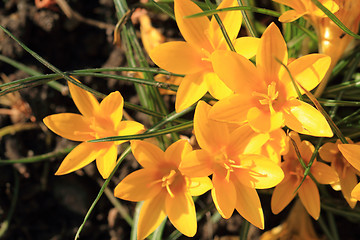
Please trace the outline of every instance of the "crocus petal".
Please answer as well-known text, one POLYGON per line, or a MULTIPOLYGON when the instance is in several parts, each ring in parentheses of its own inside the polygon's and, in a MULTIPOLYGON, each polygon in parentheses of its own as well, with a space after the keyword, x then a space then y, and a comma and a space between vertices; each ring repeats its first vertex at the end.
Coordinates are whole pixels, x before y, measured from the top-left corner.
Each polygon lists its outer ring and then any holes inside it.
POLYGON ((135 158, 138 162, 140 164, 145 168, 153 168, 160 167, 163 162, 165 162, 164 153, 160 148, 153 144, 149 143, 145 141, 135 140, 136 141, 131 141, 131 146, 132 152, 135 158))
POLYGON ((305 14, 305 12, 301 13, 296 12, 298 11, 292 10, 290 10, 285 12, 279 17, 279 21, 285 23, 293 22, 294 21, 301 17, 305 14))
POLYGON ((320 214, 320 196, 317 188, 315 183, 312 180, 308 179, 310 180, 305 180, 302 185, 299 189, 298 193, 301 201, 309 214, 316 220, 319 218, 320 214))
POLYGON ((213 72, 208 72, 204 74, 204 78, 207 84, 209 93, 215 98, 220 100, 231 95, 234 92, 217 76, 218 75, 213 72))
POLYGON ((199 196, 203 194, 213 188, 213 185, 211 180, 207 177, 199 177, 197 178, 191 178, 190 181, 190 185, 188 188, 189 192, 191 196, 199 196))
POLYGON ((260 38, 250 37, 242 37, 236 39, 233 44, 235 49, 237 53, 243 56, 248 59, 249 59, 255 56, 257 52, 260 42, 260 38))
POLYGON ((189 0, 174 0, 174 11, 177 24, 181 33, 185 40, 196 48, 201 49, 203 48, 209 51, 212 47, 207 35, 205 34, 208 29, 210 25, 210 20, 206 16, 194 18, 184 18, 187 16, 202 12, 202 11, 196 4, 189 0))
POLYGON ((63 175, 77 170, 87 165, 96 159, 102 152, 101 152, 103 144, 101 143, 95 143, 83 142, 73 149, 65 158, 61 164, 55 175, 63 175))
MULTIPOLYGON (((339 5, 333 0, 324 0, 326 1, 322 1, 322 5, 327 8, 330 12, 334 13, 338 11, 339 9, 339 5)), ((311 13, 315 15, 315 16, 322 17, 327 17, 327 16, 321 9, 317 8, 316 9, 316 10, 311 13)))
POLYGON ((189 194, 181 192, 173 197, 167 195, 165 203, 166 209, 166 214, 168 215, 169 219, 174 226, 183 234, 189 237, 193 237, 197 230, 197 224, 195 207, 192 198, 189 194))
POLYGON ((137 231, 137 239, 140 240, 144 239, 151 233, 159 226, 166 216, 165 211, 165 201, 167 192, 163 191, 155 197, 147 200, 144 202, 141 208, 140 213, 137 231))
POLYGON ((270 110, 269 112, 265 112, 255 107, 254 107, 250 109, 249 110, 247 114, 247 119, 249 123, 250 126, 257 132, 270 132, 280 128, 284 125, 284 119, 283 114, 282 112, 278 112, 270 113, 270 110))
POLYGON ((229 143, 227 147, 227 151, 228 155, 233 156, 239 155, 242 154, 250 154, 259 153, 262 146, 270 139, 270 135, 268 134, 263 134, 257 133, 247 124, 244 125, 231 132, 230 139, 229 143))
POLYGON ((250 97, 253 90, 253 86, 257 84, 257 83, 261 84, 260 77, 256 68, 249 60, 237 53, 229 51, 223 51, 219 50, 214 52, 211 56, 211 63, 212 61, 214 71, 227 86, 236 93, 244 95, 250 97))
POLYGON ((107 149, 103 149, 101 154, 96 158, 96 164, 98 169, 100 173, 104 179, 108 178, 111 173, 115 167, 116 166, 117 152, 117 145, 113 144, 108 144, 106 145, 110 145, 107 149))
POLYGON ((319 154, 322 160, 326 161, 327 162, 332 162, 336 160, 336 156, 339 152, 339 151, 336 144, 334 143, 328 142, 321 146, 321 147, 319 150, 319 154))
POLYGON ((316 162, 316 163, 312 165, 311 170, 310 170, 312 174, 315 178, 320 184, 332 184, 338 182, 339 180, 338 174, 336 173, 334 169, 324 163, 320 162, 316 162))
POLYGON ((213 184, 213 188, 211 192, 212 197, 215 205, 218 211, 222 217, 226 219, 230 218, 233 213, 237 201, 236 196, 236 190, 234 185, 231 181, 227 181, 225 178, 217 176, 218 175, 214 174, 212 180, 213 184))
POLYGON ((159 194, 162 189, 161 182, 157 181, 158 171, 153 169, 140 169, 126 176, 116 187, 114 191, 115 197, 130 201, 136 201, 134 202, 142 201, 153 198, 159 194))
MULTIPOLYGON (((121 121, 118 125, 117 130, 117 134, 120 136, 125 136, 130 135, 139 134, 145 130, 145 126, 135 121, 121 121)), ((128 141, 126 140, 122 141, 118 141, 115 143, 119 144, 122 142, 128 141)))
POLYGON ((295 191, 298 186, 301 182, 297 181, 296 177, 290 177, 292 176, 288 177, 285 177, 285 178, 281 183, 276 186, 273 192, 271 200, 271 208, 273 213, 276 214, 280 213, 292 200, 295 196, 296 195, 295 191))
POLYGON ((150 52, 150 56, 154 63, 160 67, 168 71, 179 74, 191 74, 196 73, 204 69, 204 64, 202 60, 203 56, 198 50, 198 48, 192 47, 189 43, 185 42, 177 41, 171 41, 160 45, 150 52))
POLYGON ((120 92, 116 91, 111 93, 101 101, 100 106, 99 114, 98 116, 105 118, 110 119, 113 124, 115 129, 116 129, 119 123, 121 122, 123 113, 123 108, 124 102, 123 98, 120 93, 120 92))
MULTIPOLYGON (((240 30, 242 19, 242 15, 240 11, 228 11, 224 12, 217 13, 220 18, 222 22, 231 41, 235 40, 240 30), (233 23, 236 22, 236 24, 233 23)), ((216 17, 212 17, 211 20, 210 27, 210 31, 213 31, 211 39, 216 49, 221 47, 221 45, 226 47, 226 42, 224 36, 218 23, 215 18, 216 17)), ((233 0, 223 0, 217 9, 239 6, 237 2, 233 0)))
POLYGON ((300 101, 296 99, 292 99, 294 100, 289 101, 289 113, 284 113, 285 121, 285 125, 291 129, 299 133, 320 137, 332 137, 333 133, 328 123, 323 115, 316 109, 310 105, 304 102, 300 101))
POLYGON ((191 146, 187 140, 179 140, 172 144, 166 149, 165 154, 165 160, 170 163, 174 164, 174 166, 178 167, 183 159, 185 158, 185 154, 186 155, 192 151, 192 147, 191 146))
POLYGON ((256 58, 256 67, 262 69, 266 78, 271 80, 279 78, 280 69, 284 67, 277 61, 279 61, 285 65, 287 65, 288 58, 287 47, 282 35, 280 31, 277 26, 273 23, 271 23, 264 32, 261 38, 256 58))
POLYGON ((264 189, 273 187, 280 183, 284 179, 284 174, 280 166, 275 163, 267 158, 261 155, 244 155, 241 159, 241 164, 242 168, 237 171, 235 170, 236 175, 239 182, 248 187, 251 187, 259 189, 264 189))
POLYGON ((176 96, 176 100, 175 104, 176 112, 180 112, 188 107, 189 107, 195 103, 204 96, 207 91, 208 91, 208 87, 206 82, 204 78, 204 74, 205 73, 201 72, 200 73, 190 74, 185 76, 178 89, 176 96))
POLYGON ((239 183, 239 184, 236 185, 236 209, 242 217, 243 217, 252 224, 257 227, 261 229, 264 229, 264 219, 263 212, 258 194, 254 188, 247 187, 239 183))
POLYGON ((68 82, 69 90, 75 104, 82 115, 89 118, 93 116, 99 109, 99 103, 96 98, 92 94, 85 90, 75 85, 70 82, 68 82))
POLYGON ((338 147, 340 151, 348 162, 356 169, 359 171, 360 171, 360 145, 352 144, 339 144, 338 147))
POLYGON ((351 197, 356 198, 354 199, 360 200, 360 183, 356 185, 354 189, 353 189, 351 193, 351 197))
POLYGON ((209 154, 206 150, 200 149, 201 150, 197 150, 193 151, 186 155, 186 156, 182 161, 179 167, 180 171, 185 175, 191 177, 201 177, 208 176, 213 173, 212 172, 211 166, 212 158, 211 154, 209 154))
POLYGON ((75 141, 85 141, 89 140, 94 139, 94 136, 90 134, 94 131, 89 127, 90 123, 86 118, 79 114, 67 113, 59 113, 61 114, 56 114, 48 116, 43 119, 44 124, 52 131, 57 134, 64 138, 69 139, 75 141))
MULTIPOLYGON (((295 60, 288 65, 289 70, 293 79, 300 85, 308 91, 310 91, 316 87, 324 77, 330 65, 331 61, 331 57, 321 54, 310 54, 305 56, 304 56, 295 60)), ((288 72, 286 70, 280 80, 285 84, 287 95, 288 100, 291 97, 297 97, 297 94, 295 88, 288 72)), ((303 95, 304 92, 299 85, 298 88, 303 95)))
POLYGON ((219 101, 212 107, 209 113, 209 118, 218 121, 225 121, 225 122, 242 124, 248 121, 246 117, 250 107, 250 105, 249 107, 250 101, 248 97, 240 94, 234 94, 219 101))
POLYGON ((341 191, 342 191, 344 197, 348 203, 351 208, 353 208, 356 206, 357 200, 356 198, 352 197, 352 192, 355 187, 356 187, 357 183, 358 183, 356 174, 349 168, 346 168, 346 172, 340 176, 341 191))
POLYGON ((226 124, 212 120, 208 119, 208 114, 211 108, 212 107, 203 101, 199 101, 196 108, 194 116, 194 127, 195 135, 199 145, 201 148, 214 153, 221 149, 225 145, 228 143, 229 135, 229 131, 226 124))

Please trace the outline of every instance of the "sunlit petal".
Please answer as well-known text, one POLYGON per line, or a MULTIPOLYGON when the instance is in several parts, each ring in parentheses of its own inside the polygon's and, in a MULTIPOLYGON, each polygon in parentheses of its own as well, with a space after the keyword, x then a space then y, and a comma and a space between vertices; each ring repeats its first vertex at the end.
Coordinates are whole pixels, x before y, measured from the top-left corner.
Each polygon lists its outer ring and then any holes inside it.
POLYGON ((243 217, 252 224, 257 227, 261 229, 264 229, 264 219, 263 212, 258 194, 254 188, 247 187, 241 184, 237 184, 236 187, 236 209, 240 214, 243 217))
POLYGON ((257 52, 260 42, 260 38, 250 37, 240 37, 235 40, 233 44, 235 49, 237 53, 243 56, 248 59, 249 59, 255 56, 257 52))
POLYGON ((192 198, 189 194, 181 192, 173 197, 167 195, 165 204, 166 208, 166 213, 168 216, 171 223, 183 234, 189 237, 193 237, 197 230, 197 224, 195 207, 192 198))
POLYGON ((313 181, 309 179, 304 181, 298 192, 300 197, 301 201, 309 214, 316 220, 319 218, 320 212, 320 197, 318 189, 313 181))
POLYGON ((161 182, 156 182, 158 173, 155 169, 140 169, 126 176, 116 187, 114 191, 114 195, 119 198, 130 201, 143 201, 157 196, 162 189, 161 182))
POLYGON ((359 171, 360 171, 360 145, 354 144, 339 144, 338 147, 340 151, 348 162, 355 168, 359 171))
POLYGON ((191 196, 199 196, 212 189, 213 187, 212 181, 207 177, 199 177, 197 178, 191 178, 190 181, 190 185, 188 189, 191 196))
POLYGON ((103 145, 100 143, 93 143, 83 142, 76 147, 65 157, 55 175, 63 175, 77 170, 87 165, 93 161, 101 154, 101 150, 103 145))
POLYGON ((98 116, 109 119, 113 122, 114 126, 114 128, 117 128, 118 124, 121 122, 123 113, 123 107, 124 103, 123 98, 120 93, 120 92, 116 91, 111 93, 101 101, 100 106, 99 114, 98 116))
POLYGON ((236 204, 238 200, 237 201, 236 194, 236 190, 234 185, 232 181, 228 181, 224 178, 220 177, 215 174, 214 173, 212 181, 213 183, 213 188, 211 192, 212 197, 215 205, 218 211, 222 217, 226 219, 230 218, 233 213, 236 204))
POLYGON ((89 127, 90 123, 86 118, 79 114, 67 113, 59 113, 61 114, 56 114, 48 116, 43 119, 44 124, 52 131, 57 134, 64 138, 66 138, 75 141, 85 141, 89 140, 94 139, 93 132, 93 130, 89 127))
MULTIPOLYGON (((135 121, 121 121, 118 125, 117 130, 117 134, 120 136, 125 136, 130 135, 139 134, 145 130, 145 126, 135 121)), ((119 144, 118 141, 117 143, 119 144)))
POLYGON ((247 124, 244 125, 231 132, 229 144, 227 147, 228 156, 229 155, 252 154, 260 152, 260 148, 269 140, 270 136, 269 134, 261 134, 256 132, 247 124))
POLYGON ((292 22, 303 16, 305 13, 306 12, 300 13, 296 12, 298 11, 292 10, 290 10, 285 12, 279 17, 279 21, 285 23, 292 22))
POLYGON ((190 74, 185 76, 179 87, 177 92, 175 106, 176 112, 179 112, 189 107, 195 103, 204 96, 207 91, 208 91, 208 87, 206 82, 204 78, 204 74, 205 73, 201 72, 200 73, 190 74))
MULTIPOLYGON (((289 70, 293 79, 300 85, 308 91, 310 91, 316 87, 321 81, 324 77, 330 65, 331 61, 331 57, 321 54, 310 54, 295 60, 288 65, 289 70)), ((287 95, 288 98, 293 97, 298 97, 294 86, 291 80, 289 73, 285 71, 283 76, 282 76, 281 80, 284 84, 286 88, 287 95)), ((299 85, 298 88, 303 95, 304 92, 299 85)))
MULTIPOLYGON (((241 26, 242 19, 242 15, 240 11, 228 11, 224 12, 219 12, 218 15, 220 18, 222 22, 231 41, 234 41, 238 34, 241 26)), ((226 43, 225 39, 217 21, 216 21, 215 17, 211 17, 210 31, 213 31, 212 35, 212 41, 216 49, 222 45, 225 45, 226 43)), ((217 9, 239 6, 236 0, 223 0, 217 9)))
POLYGON ((296 177, 286 177, 281 183, 276 186, 272 195, 271 202, 271 208, 273 213, 276 214, 280 213, 292 200, 295 196, 296 195, 295 191, 298 186, 299 186, 300 182, 298 181, 297 181, 296 177))
POLYGON ((176 41, 172 41, 160 45, 150 52, 150 56, 154 63, 160 67, 164 69, 173 73, 182 74, 191 74, 196 73, 204 69, 204 64, 202 60, 203 56, 197 49, 186 42, 176 41))
POLYGON ((136 141, 131 141, 131 146, 132 152, 137 161, 145 168, 155 168, 161 166, 162 163, 165 162, 164 152, 158 147, 155 145, 144 141, 134 140, 136 141))
POLYGON ((180 171, 187 176, 192 177, 201 177, 208 176, 212 174, 211 163, 212 155, 205 150, 201 149, 193 151, 186 155, 186 156, 182 161, 179 167, 180 171))
POLYGON ((354 188, 356 187, 357 183, 358 183, 356 174, 349 168, 346 168, 346 172, 343 173, 345 174, 340 175, 340 179, 341 189, 342 192, 344 197, 348 203, 351 208, 353 208, 356 206, 357 200, 356 198, 352 197, 352 195, 351 195, 354 188))
POLYGON ((143 203, 140 213, 137 231, 137 239, 140 240, 144 239, 151 233, 159 226, 166 216, 165 211, 165 204, 166 192, 160 192, 156 197, 149 199, 143 203))
POLYGON ((191 146, 187 140, 179 140, 172 144, 166 149, 165 154, 165 160, 173 164, 177 167, 179 166, 182 160, 183 159, 184 159, 186 155, 192 151, 192 147, 191 146))
POLYGON ((201 49, 203 48, 209 51, 212 47, 206 34, 210 25, 210 20, 206 16, 194 18, 184 18, 184 17, 198 13, 203 12, 196 4, 189 0, 174 0, 174 10, 176 21, 181 33, 185 40, 196 48, 201 49))
POLYGON ((211 55, 211 59, 213 66, 215 72, 226 85, 232 90, 237 93, 246 95, 250 96, 253 89, 254 84, 260 83, 260 78, 255 66, 249 60, 237 53, 229 51, 222 51, 218 50, 211 55))
POLYGON ((276 130, 280 128, 284 125, 284 120, 283 113, 281 112, 276 112, 272 113, 269 111, 270 112, 265 112, 261 110, 256 107, 250 108, 247 114, 247 119, 249 123, 250 126, 257 132, 270 132, 276 130))
POLYGON ((104 179, 108 178, 111 173, 115 167, 116 166, 117 152, 117 145, 113 144, 106 144, 110 146, 106 149, 103 149, 101 154, 96 158, 96 164, 98 169, 100 173, 104 179))
POLYGON ((244 155, 241 159, 241 165, 243 169, 239 172, 245 172, 245 168, 247 170, 246 174, 237 174, 238 180, 246 186, 255 188, 260 189, 270 188, 275 186, 281 182, 284 178, 284 174, 280 166, 275 163, 267 158, 261 155, 244 155), (247 181, 248 183, 244 182, 247 181))
POLYGON ((234 92, 222 81, 220 79, 214 72, 208 72, 203 75, 208 86, 208 90, 209 92, 214 98, 219 99, 219 100, 229 96, 234 92))
POLYGON ((75 85, 70 82, 68 82, 69 90, 75 104, 79 110, 82 115, 86 117, 92 117, 99 109, 99 103, 96 98, 92 94, 85 90, 75 85))
POLYGON ((212 119, 219 121, 223 121, 233 123, 243 124, 243 123, 247 122, 247 118, 246 117, 250 107, 249 105, 250 101, 248 97, 240 94, 234 94, 217 102, 211 109, 209 113, 209 118, 212 119))
POLYGON ((323 115, 316 109, 310 105, 304 102, 300 101, 296 99, 294 99, 289 102, 289 114, 287 113, 284 114, 286 126, 297 132, 304 134, 321 137, 332 137, 333 133, 328 123, 323 115))
POLYGON ((267 77, 269 79, 275 79, 279 77, 280 69, 284 67, 277 61, 279 61, 285 65, 287 65, 288 58, 287 47, 282 35, 280 31, 277 26, 273 23, 271 23, 264 32, 261 38, 256 58, 256 67, 261 69, 267 77))
POLYGON ((211 108, 212 107, 203 101, 199 101, 197 105, 194 116, 194 129, 196 138, 200 147, 210 152, 216 152, 228 143, 229 137, 229 131, 227 127, 226 123, 223 123, 212 120, 209 119, 208 114, 211 108))

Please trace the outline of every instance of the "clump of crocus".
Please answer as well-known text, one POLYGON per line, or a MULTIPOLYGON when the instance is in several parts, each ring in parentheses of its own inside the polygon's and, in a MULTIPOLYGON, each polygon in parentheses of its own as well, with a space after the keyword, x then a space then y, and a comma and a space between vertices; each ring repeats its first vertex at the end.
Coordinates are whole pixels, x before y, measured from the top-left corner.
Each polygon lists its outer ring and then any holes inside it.
POLYGON ((114 193, 116 197, 131 201, 144 201, 140 211, 137 233, 137 239, 144 239, 159 226, 166 216, 177 229, 186 236, 191 237, 195 235, 197 228, 196 212, 192 196, 197 196, 202 194, 212 188, 211 180, 207 177, 195 177, 193 178, 189 175, 184 175, 181 166, 183 162, 188 162, 187 167, 192 165, 185 156, 192 150, 191 145, 185 140, 179 140, 167 148, 164 153, 159 147, 144 141, 132 141, 131 146, 133 154, 136 159, 143 168, 132 173, 124 178, 115 189, 114 193))
MULTIPOLYGON (((338 144, 338 148, 347 161, 358 171, 360 171, 360 145, 356 144, 338 144)), ((351 193, 351 197, 357 199, 359 202, 360 200, 360 183, 358 183, 354 188, 351 193)))
POLYGON ((201 149, 194 151, 187 155, 189 167, 183 164, 184 172, 198 176, 206 176, 212 173, 212 182, 214 187, 211 191, 212 198, 217 209, 221 216, 226 219, 231 217, 235 209, 247 220, 258 228, 264 229, 264 219, 261 204, 256 189, 260 189, 271 188, 280 182, 283 178, 283 173, 278 164, 270 160, 263 155, 255 154, 263 144, 269 140, 269 134, 263 134, 255 133, 247 124, 232 131, 231 132, 226 123, 210 120, 208 116, 211 106, 200 100, 196 108, 194 119, 194 130, 196 138, 201 149))
MULTIPOLYGON (((150 54, 151 59, 160 67, 168 71, 179 74, 186 74, 181 82, 177 91, 175 107, 177 112, 181 111, 195 103, 207 92, 209 91, 212 96, 219 99, 229 95, 231 91, 217 76, 213 70, 211 62, 211 55, 217 49, 221 49, 225 50, 229 49, 222 32, 217 22, 214 17, 210 21, 206 16, 193 18, 184 18, 187 16, 203 12, 196 4, 189 0, 174 0, 174 6, 175 18, 180 31, 186 42, 182 41, 175 41, 162 44, 153 50, 150 54)), ((218 14, 225 27, 231 41, 238 53, 250 58, 255 55, 259 39, 250 37, 245 37, 236 39, 241 26, 242 18, 240 11, 227 11, 218 14)), ((218 8, 237 6, 237 0, 224 0, 218 8)))
MULTIPOLYGON (((351 208, 355 208, 358 199, 351 197, 351 193, 354 188, 358 183, 357 178, 359 174, 358 170, 355 169, 346 159, 339 150, 338 146, 342 143, 338 139, 336 143, 326 142, 319 150, 319 155, 324 161, 331 162, 331 166, 337 173, 339 177, 339 182, 332 185, 335 190, 340 190, 351 208)), ((352 143, 351 139, 347 139, 348 142, 352 143)))
POLYGON ((316 87, 322 79, 326 72, 330 64, 331 60, 328 56, 321 54, 313 54, 307 55, 295 60, 288 64, 288 56, 287 47, 280 31, 273 22, 265 31, 260 39, 260 43, 256 57, 256 66, 250 61, 241 55, 234 52, 217 50, 211 57, 215 72, 235 93, 221 100, 214 105, 210 112, 210 118, 220 121, 242 124, 247 123, 257 132, 270 132, 286 125, 289 128, 300 133, 316 136, 322 136, 331 137, 333 134, 330 127, 325 118, 319 111, 310 105, 302 101, 297 99, 300 95, 304 93, 303 88, 309 91, 316 87), (286 70, 284 66, 288 66, 286 70))
POLYGON ((291 201, 298 194, 302 203, 307 211, 314 219, 318 219, 320 214, 320 197, 318 189, 314 180, 321 184, 333 184, 339 181, 338 176, 334 169, 324 163, 318 161, 314 157, 310 170, 310 174, 306 176, 304 175, 305 169, 309 164, 314 151, 314 147, 309 141, 302 141, 296 132, 290 132, 289 137, 291 138, 289 144, 289 152, 283 157, 284 161, 281 166, 284 172, 285 176, 282 182, 275 187, 271 201, 271 208, 273 213, 277 214, 283 210, 291 201), (299 157, 297 153, 301 154, 299 157))
POLYGON ((144 126, 138 122, 132 121, 122 121, 124 101, 120 93, 117 91, 110 94, 99 103, 93 95, 72 83, 68 82, 69 90, 74 102, 81 114, 69 113, 61 113, 48 116, 42 120, 48 128, 57 134, 70 140, 83 142, 73 149, 64 159, 55 175, 61 175, 69 173, 79 169, 87 165, 96 159, 96 164, 99 171, 103 178, 107 178, 116 165, 117 153, 118 146, 127 141, 105 142, 86 142, 88 141, 106 137, 138 134, 144 131, 144 126))

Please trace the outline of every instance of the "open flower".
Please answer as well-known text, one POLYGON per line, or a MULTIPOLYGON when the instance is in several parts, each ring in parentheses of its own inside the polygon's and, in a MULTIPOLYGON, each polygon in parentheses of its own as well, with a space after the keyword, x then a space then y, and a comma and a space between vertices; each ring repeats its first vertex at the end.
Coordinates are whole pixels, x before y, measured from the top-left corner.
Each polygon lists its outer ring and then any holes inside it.
MULTIPOLYGON (((273 213, 277 214, 283 210, 291 201, 296 195, 298 193, 301 201, 307 211, 314 219, 318 219, 320 214, 320 197, 318 189, 315 183, 308 174, 296 193, 295 192, 304 178, 304 169, 299 160, 294 146, 291 140, 289 140, 289 152, 283 157, 284 161, 281 166, 284 172, 285 176, 282 182, 275 187, 271 201, 271 208, 273 213)), ((337 173, 329 166, 321 162, 317 162, 316 157, 309 171, 319 184, 331 184, 336 183, 339 179, 337 173)), ((294 142, 298 150, 305 165, 308 165, 312 156, 315 147, 308 141, 302 141, 296 132, 290 132, 289 136, 294 142)))
POLYGON ((194 203, 191 196, 197 196, 202 194, 212 188, 211 180, 207 177, 192 178, 183 174, 180 166, 183 161, 188 161, 183 157, 192 150, 190 144, 185 140, 179 140, 168 147, 165 152, 153 144, 143 141, 131 141, 131 145, 132 151, 136 159, 144 168, 136 171, 125 177, 118 185, 114 191, 116 197, 131 201, 145 201, 142 206, 140 213, 137 232, 137 239, 144 239, 159 226, 166 216, 177 229, 186 236, 191 237, 195 235, 197 227, 196 213, 194 203))
POLYGON ((269 134, 261 134, 255 133, 247 124, 230 132, 227 124, 211 120, 207 116, 211 106, 200 100, 196 108, 194 119, 194 129, 196 138, 201 149, 192 152, 185 157, 189 160, 181 165, 185 173, 193 174, 199 176, 206 176, 212 173, 213 188, 211 192, 213 200, 218 211, 224 219, 230 218, 235 208, 245 219, 260 229, 264 229, 264 219, 261 204, 256 189, 260 189, 271 188, 280 182, 283 177, 283 173, 280 167, 275 163, 262 155, 254 154, 269 138, 269 134), (186 164, 192 164, 187 167, 186 164))
POLYGON ((124 102, 121 94, 117 91, 110 94, 99 103, 92 94, 69 82, 68 81, 69 90, 74 102, 81 114, 67 113, 56 114, 45 117, 43 121, 48 128, 57 134, 65 138, 75 141, 83 141, 68 154, 63 161, 55 174, 60 175, 69 173, 79 169, 87 165, 96 159, 96 164, 99 171, 103 178, 107 178, 116 165, 117 153, 117 149, 118 145, 126 141, 92 143, 87 141, 105 137, 137 134, 144 131, 144 126, 138 122, 132 121, 122 121, 123 109, 124 102))
MULTIPOLYGON (((292 8, 293 8, 293 10, 289 10, 284 13, 279 17, 279 21, 284 22, 291 22, 303 16, 310 19, 317 18, 323 18, 328 16, 322 12, 311 0, 272 0, 274 1, 288 6, 292 8)), ((334 13, 339 10, 339 7, 334 0, 319 0, 327 9, 333 13, 334 13)))
MULTIPOLYGON (((360 145, 356 144, 338 144, 338 148, 347 161, 358 171, 360 171, 360 145)), ((351 197, 357 199, 359 202, 360 200, 360 183, 358 183, 354 188, 351 193, 351 197)))
POLYGON ((290 76, 292 76, 294 80, 298 85, 299 91, 303 94, 304 92, 301 87, 309 91, 316 87, 322 79, 326 72, 330 64, 331 59, 327 56, 320 54, 313 54, 307 55, 293 61, 288 66, 288 54, 286 44, 279 30, 276 25, 272 22, 262 35, 256 58, 256 68, 251 61, 238 54, 233 52, 219 50, 212 54, 212 61, 215 72, 235 93, 217 102, 210 111, 210 118, 215 120, 242 124, 247 122, 255 131, 262 132, 270 132, 280 128, 285 125, 291 129, 300 133, 316 136, 322 136, 331 137, 333 134, 330 127, 325 118, 319 111, 310 105, 297 99, 298 95, 290 76), (291 75, 285 69, 283 65, 286 65, 291 75))
MULTIPOLYGON (((181 111, 190 106, 200 99, 208 90, 214 98, 220 99, 229 95, 231 91, 217 76, 213 71, 211 63, 211 54, 217 49, 228 49, 227 44, 220 28, 214 17, 210 21, 207 17, 185 18, 186 16, 202 12, 202 11, 196 4, 189 0, 174 0, 174 6, 175 16, 178 27, 186 42, 180 41, 175 41, 162 44, 153 50, 150 54, 151 59, 160 67, 168 71, 179 74, 186 74, 180 85, 176 97, 175 107, 177 112, 181 111)), ((241 26, 242 18, 240 11, 228 11, 226 12, 218 13, 237 52, 249 58, 255 55, 259 39, 255 38, 247 37, 236 39, 241 26)), ((237 6, 237 0, 224 0, 218 8, 237 6)))
MULTIPOLYGON (((339 182, 335 183, 332 187, 336 190, 340 190, 351 208, 354 208, 357 202, 357 200, 351 197, 351 193, 354 188, 358 183, 357 176, 359 173, 344 157, 339 150, 338 146, 342 143, 338 139, 336 143, 326 142, 319 150, 319 154, 321 158, 325 161, 330 162, 332 167, 337 173, 339 177, 339 182)), ((349 138, 348 140, 350 143, 351 141, 349 138)))

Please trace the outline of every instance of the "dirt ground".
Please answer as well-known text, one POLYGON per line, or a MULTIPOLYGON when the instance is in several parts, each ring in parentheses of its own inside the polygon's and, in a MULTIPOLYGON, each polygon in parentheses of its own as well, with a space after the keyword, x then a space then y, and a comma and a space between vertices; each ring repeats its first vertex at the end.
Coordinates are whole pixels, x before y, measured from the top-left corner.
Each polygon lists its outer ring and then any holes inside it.
MULTIPOLYGON (((54 175, 64 155, 42 162, 27 164, 14 164, 8 165, 0 163, 0 222, 4 222, 14 209, 8 228, 2 239, 15 240, 48 240, 73 239, 87 211, 98 193, 103 181, 93 163, 77 172, 62 176, 54 175)), ((30 48, 63 71, 88 68, 127 66, 123 49, 113 45, 113 29, 117 21, 113 0, 90 0, 86 1, 72 0, 67 1, 72 10, 80 14, 85 19, 97 20, 96 24, 90 24, 78 19, 69 19, 58 6, 39 10, 31 0, 2 0, 0 4, 0 24, 5 27, 30 48)), ((0 136, 0 159, 15 159, 47 153, 77 145, 75 143, 61 138, 41 126, 31 130, 0 136)), ((78 112, 71 99, 46 85, 20 90, 20 96, 14 96, 29 106, 31 113, 19 115, 16 119, 6 114, 0 114, 0 128, 19 122, 32 122, 39 123, 47 115, 63 112, 78 112)), ((81 234, 81 239, 110 239, 114 240, 129 239, 131 228, 121 217, 109 199, 104 195, 99 201, 81 234)), ((227 221, 222 219, 212 222, 210 218, 215 211, 210 194, 205 194, 196 203, 198 209, 206 209, 205 217, 199 222, 198 232, 194 239, 216 239, 220 237, 238 235, 242 219, 237 213, 227 221)), ((2 32, 0 32, 0 54, 18 61, 41 73, 52 73, 2 32)), ((119 90, 127 101, 138 105, 134 87, 130 84, 109 79, 95 79, 88 76, 81 79, 91 87, 103 93, 119 90)), ((267 193, 261 195, 266 221, 266 229, 270 229, 280 223, 286 215, 289 208, 277 216, 272 215, 270 211, 270 197, 267 193)), ((109 185, 111 191, 125 175, 140 167, 130 156, 124 163, 109 185)), ((7 78, 11 81, 27 77, 28 75, 0 61, 1 78, 7 78)), ((174 27, 165 33, 173 37, 178 34, 175 23, 170 19, 155 24, 174 27)), ((250 226, 250 239, 257 239, 261 231, 250 226)), ((133 214, 135 203, 121 201, 129 213, 133 214)), ((175 229, 167 223, 165 237, 175 229)), ((134 118, 141 121, 142 116, 132 112, 134 118)), ((9 108, 0 102, 0 108, 5 109, 9 108)), ((128 1, 130 6, 138 1, 128 1)), ((356 239, 350 236, 345 239, 356 239)), ((178 239, 188 239, 182 236, 178 239)))

